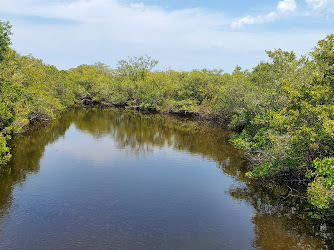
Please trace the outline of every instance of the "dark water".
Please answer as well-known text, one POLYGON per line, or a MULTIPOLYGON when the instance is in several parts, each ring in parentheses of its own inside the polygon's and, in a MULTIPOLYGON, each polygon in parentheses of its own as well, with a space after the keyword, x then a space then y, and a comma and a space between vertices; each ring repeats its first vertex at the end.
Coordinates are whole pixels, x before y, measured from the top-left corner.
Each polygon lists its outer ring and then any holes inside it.
POLYGON ((2 170, 0 178, 0 249, 252 249, 310 249, 333 248, 333 228, 325 224, 313 224, 303 211, 305 201, 296 197, 280 198, 287 192, 285 188, 249 182, 244 175, 245 163, 242 159, 242 154, 228 144, 228 133, 204 122, 159 115, 153 115, 115 109, 70 110, 52 124, 38 129, 14 141, 13 158, 11 164, 2 170))

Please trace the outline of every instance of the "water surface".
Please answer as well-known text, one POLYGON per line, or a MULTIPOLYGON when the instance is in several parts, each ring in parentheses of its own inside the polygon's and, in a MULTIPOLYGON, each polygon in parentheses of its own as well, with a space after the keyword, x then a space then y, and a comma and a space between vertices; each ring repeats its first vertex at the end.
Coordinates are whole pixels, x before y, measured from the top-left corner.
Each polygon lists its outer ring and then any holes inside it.
POLYGON ((245 163, 241 153, 229 144, 227 132, 206 122, 198 122, 194 120, 161 115, 155 115, 117 109, 95 109, 70 110, 55 122, 15 139, 12 162, 0 174, 0 249, 216 249, 287 249, 296 248, 313 249, 333 247, 332 237, 333 229, 328 225, 315 224, 300 212, 303 202, 296 198, 281 200, 280 195, 285 193, 284 188, 273 187, 269 190, 258 184, 249 182, 244 175, 245 163))

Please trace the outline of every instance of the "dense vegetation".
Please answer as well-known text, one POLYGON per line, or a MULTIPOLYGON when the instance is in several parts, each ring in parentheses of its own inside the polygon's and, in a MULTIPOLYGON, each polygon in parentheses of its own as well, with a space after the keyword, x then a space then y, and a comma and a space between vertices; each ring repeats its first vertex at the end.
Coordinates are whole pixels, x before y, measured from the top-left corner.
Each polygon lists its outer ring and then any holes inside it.
POLYGON ((10 48, 11 27, 8 22, 0 22, 0 164, 4 164, 10 160, 10 150, 8 143, 13 134, 17 133, 29 123, 38 120, 52 119, 60 110, 74 105, 77 100, 88 98, 100 103, 133 107, 164 112, 197 114, 209 117, 220 117, 228 121, 231 129, 237 131, 231 140, 235 146, 246 151, 254 167, 248 174, 252 178, 278 179, 308 185, 307 196, 316 209, 311 216, 318 218, 330 218, 334 217, 334 75, 334 35, 329 35, 314 48, 309 55, 298 58, 294 53, 280 50, 267 51, 269 62, 261 62, 251 71, 243 70, 237 66, 231 74, 225 73, 221 70, 194 70, 190 72, 179 72, 171 70, 161 71, 151 71, 159 63, 148 56, 128 58, 120 61, 117 68, 113 69, 101 63, 93 65, 81 65, 73 69, 62 71, 31 56, 21 56, 10 48))

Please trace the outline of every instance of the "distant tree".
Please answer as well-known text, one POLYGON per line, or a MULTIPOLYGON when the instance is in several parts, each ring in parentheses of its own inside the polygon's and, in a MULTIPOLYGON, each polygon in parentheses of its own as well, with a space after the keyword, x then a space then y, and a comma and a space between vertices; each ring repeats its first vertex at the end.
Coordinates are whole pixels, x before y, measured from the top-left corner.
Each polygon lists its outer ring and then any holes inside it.
POLYGON ((334 34, 330 34, 332 35, 328 35, 325 39, 321 40, 318 42, 318 46, 315 47, 311 53, 311 55, 316 63, 317 67, 320 72, 319 76, 321 77, 318 80, 325 84, 329 86, 334 87, 334 34))
POLYGON ((8 47, 11 44, 10 35, 14 34, 11 31, 12 26, 9 23, 9 21, 4 21, 6 22, 0 21, 0 61, 2 61, 8 47))
POLYGON ((141 76, 145 75, 145 72, 148 72, 152 70, 159 62, 158 60, 155 60, 150 57, 152 56, 144 55, 146 56, 134 57, 128 57, 128 60, 119 60, 117 69, 120 75, 127 76, 129 76, 132 80, 136 80, 141 76))

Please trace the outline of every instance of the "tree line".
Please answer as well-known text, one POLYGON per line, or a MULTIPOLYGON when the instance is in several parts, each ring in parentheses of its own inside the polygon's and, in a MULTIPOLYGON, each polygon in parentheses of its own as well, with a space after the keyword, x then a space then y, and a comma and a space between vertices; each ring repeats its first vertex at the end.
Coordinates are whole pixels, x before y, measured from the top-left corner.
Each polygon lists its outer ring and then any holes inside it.
POLYGON ((231 74, 225 73, 221 70, 193 70, 189 72, 169 70, 152 70, 159 62, 148 56, 132 57, 120 61, 114 70, 101 62, 91 65, 83 65, 67 70, 60 70, 30 55, 22 56, 10 47, 11 25, 0 20, 0 164, 5 165, 10 159, 9 141, 15 133, 19 133, 26 125, 34 121, 54 119, 61 110, 72 106, 79 100, 88 97, 97 102, 112 105, 124 106, 170 113, 197 114, 209 117, 220 117, 227 121, 231 130, 236 131, 231 138, 231 142, 237 147, 245 151, 253 166, 248 173, 250 177, 299 183, 307 188, 307 197, 315 209, 311 216, 322 219, 334 218, 334 34, 329 35, 315 46, 309 54, 298 58, 295 53, 280 50, 266 51, 269 60, 261 62, 251 70, 243 70, 238 65, 231 74))

